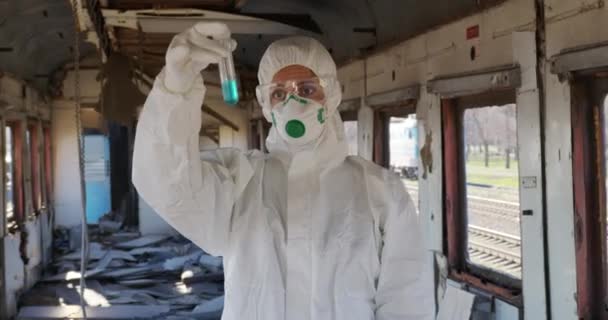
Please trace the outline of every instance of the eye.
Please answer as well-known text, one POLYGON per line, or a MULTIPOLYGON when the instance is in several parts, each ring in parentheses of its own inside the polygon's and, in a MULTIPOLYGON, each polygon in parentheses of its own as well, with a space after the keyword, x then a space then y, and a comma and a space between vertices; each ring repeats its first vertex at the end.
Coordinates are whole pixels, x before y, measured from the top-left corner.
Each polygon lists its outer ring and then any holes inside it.
POLYGON ((287 94, 285 90, 281 88, 275 88, 271 93, 271 99, 276 100, 284 100, 287 94))
POLYGON ((298 89, 298 95, 302 97, 308 97, 312 96, 317 92, 317 88, 316 85, 309 83, 305 84, 301 84, 298 89))

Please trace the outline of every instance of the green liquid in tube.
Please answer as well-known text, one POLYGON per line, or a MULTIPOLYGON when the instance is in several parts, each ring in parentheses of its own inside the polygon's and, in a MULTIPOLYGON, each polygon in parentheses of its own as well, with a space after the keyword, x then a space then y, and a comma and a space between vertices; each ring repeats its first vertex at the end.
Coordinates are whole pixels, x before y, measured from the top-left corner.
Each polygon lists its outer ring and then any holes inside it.
POLYGON ((231 105, 235 105, 238 103, 239 99, 239 94, 238 90, 237 81, 233 79, 229 79, 222 82, 222 90, 223 98, 226 103, 231 105))
MULTIPOLYGON (((236 105, 239 101, 239 96, 236 73, 232 54, 231 53, 219 61, 219 71, 220 79, 222 90, 223 98, 226 103, 230 105, 236 105)), ((230 48, 230 40, 223 40, 222 43, 224 45, 228 48, 230 48)))

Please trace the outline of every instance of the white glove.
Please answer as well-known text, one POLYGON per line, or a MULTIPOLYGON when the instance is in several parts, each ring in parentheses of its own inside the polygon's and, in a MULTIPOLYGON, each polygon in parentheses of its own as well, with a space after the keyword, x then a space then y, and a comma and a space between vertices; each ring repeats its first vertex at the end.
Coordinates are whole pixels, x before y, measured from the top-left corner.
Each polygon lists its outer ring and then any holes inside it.
POLYGON ((216 22, 200 22, 187 30, 176 35, 169 46, 166 55, 166 64, 165 69, 164 84, 167 89, 173 92, 182 93, 189 91, 196 78, 200 76, 200 72, 212 63, 218 63, 221 58, 225 57, 236 48, 236 41, 230 38, 231 34, 229 29, 225 24, 216 22), (228 47, 225 43, 229 43, 228 47))

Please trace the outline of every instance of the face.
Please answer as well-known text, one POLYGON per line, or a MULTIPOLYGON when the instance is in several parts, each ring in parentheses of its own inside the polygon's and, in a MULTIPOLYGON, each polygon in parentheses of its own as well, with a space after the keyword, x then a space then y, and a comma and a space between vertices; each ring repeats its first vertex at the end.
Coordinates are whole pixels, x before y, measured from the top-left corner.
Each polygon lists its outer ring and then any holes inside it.
POLYGON ((290 65, 278 71, 274 76, 272 80, 273 86, 269 93, 271 105, 274 106, 280 105, 281 102, 285 101, 290 94, 294 94, 300 97, 323 103, 325 98, 324 91, 319 78, 315 74, 312 70, 300 65, 290 65))

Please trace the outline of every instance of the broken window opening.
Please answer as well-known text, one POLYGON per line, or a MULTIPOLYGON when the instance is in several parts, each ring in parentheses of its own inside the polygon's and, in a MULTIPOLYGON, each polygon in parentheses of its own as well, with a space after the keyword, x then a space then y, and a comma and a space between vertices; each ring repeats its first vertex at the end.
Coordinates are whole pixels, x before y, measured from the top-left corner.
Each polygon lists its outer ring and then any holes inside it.
POLYGON ((344 122, 345 135, 348 145, 348 155, 353 156, 358 155, 358 120, 349 120, 344 122))
POLYGON ((521 258, 521 232, 519 214, 519 181, 518 160, 516 155, 517 145, 517 124, 515 104, 497 106, 490 106, 464 110, 463 119, 463 144, 466 197, 465 203, 467 219, 467 262, 521 280, 522 269, 521 258))
POLYGON ((415 205, 417 213, 419 208, 418 193, 418 160, 419 156, 418 139, 418 123, 415 112, 402 116, 391 116, 389 119, 389 133, 388 142, 389 150, 388 154, 389 160, 389 167, 393 172, 401 177, 404 184, 415 205))
POLYGON ((5 162, 5 180, 5 210, 7 225, 7 230, 14 229, 16 226, 14 205, 13 184, 14 179, 13 154, 13 128, 8 125, 5 128, 5 139, 4 143, 5 157, 4 156, 5 162))
POLYGON ((23 125, 23 121, 16 120, 7 122, 5 127, 10 129, 5 132, 6 136, 5 143, 5 148, 6 152, 5 159, 6 184, 7 218, 7 225, 9 232, 14 232, 20 229, 25 222, 25 209, 23 169, 24 134, 23 125))
POLYGON ((515 305, 521 305, 522 272, 519 214, 519 183, 516 132, 517 126, 516 117, 515 90, 495 92, 442 100, 444 174, 446 245, 451 278, 474 286, 487 291, 515 305))

